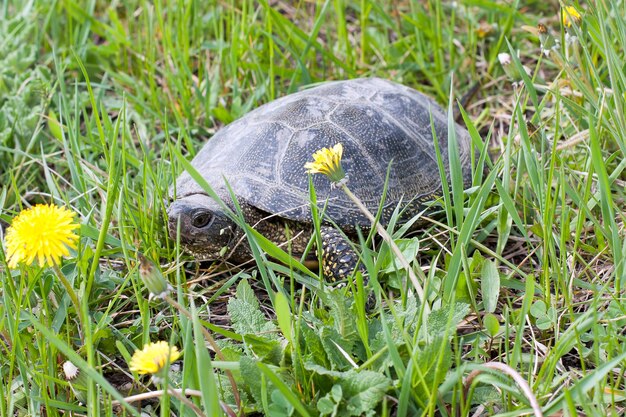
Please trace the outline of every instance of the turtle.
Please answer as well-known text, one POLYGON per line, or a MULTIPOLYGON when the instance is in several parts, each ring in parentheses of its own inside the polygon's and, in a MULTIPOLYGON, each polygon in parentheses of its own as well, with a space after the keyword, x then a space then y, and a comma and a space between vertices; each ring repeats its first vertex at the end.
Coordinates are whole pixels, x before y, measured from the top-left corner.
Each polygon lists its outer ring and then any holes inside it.
MULTIPOLYGON (((448 149, 448 116, 430 97, 409 87, 381 78, 360 78, 340 81, 331 81, 282 97, 261 106, 219 130, 194 157, 191 164, 211 186, 223 203, 213 200, 187 171, 182 173, 171 190, 172 201, 167 210, 169 235, 199 260, 216 260, 226 258, 234 262, 244 262, 252 257, 244 232, 225 212, 223 204, 234 210, 233 193, 240 207, 246 222, 274 243, 286 247, 294 254, 301 255, 309 243, 313 232, 308 175, 303 167, 316 150, 341 143, 344 150, 342 164, 348 176, 348 187, 374 214, 382 206, 380 222, 386 225, 397 208, 401 214, 400 221, 407 221, 421 212, 441 193, 442 185, 434 141, 437 137, 445 171, 449 180, 448 149), (387 197, 381 206, 381 199, 385 190, 387 197)), ((322 175, 313 175, 311 179, 317 196, 317 203, 324 212, 322 231, 323 272, 333 281, 350 275, 358 263, 358 257, 346 237, 354 236, 357 229, 368 229, 372 224, 346 195, 322 175)), ((458 150, 465 188, 471 184, 471 139, 466 129, 455 123, 458 150)), ((418 220, 413 227, 424 226, 418 220)))

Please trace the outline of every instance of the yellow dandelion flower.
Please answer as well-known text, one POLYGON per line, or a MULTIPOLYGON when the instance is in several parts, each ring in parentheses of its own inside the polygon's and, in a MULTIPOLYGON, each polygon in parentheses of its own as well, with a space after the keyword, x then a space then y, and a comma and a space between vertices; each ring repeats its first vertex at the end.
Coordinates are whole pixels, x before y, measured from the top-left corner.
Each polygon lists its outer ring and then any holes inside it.
POLYGON ((6 245, 9 268, 16 268, 19 263, 32 264, 36 257, 40 266, 49 265, 49 266, 58 265, 60 258, 69 255, 69 248, 75 249, 78 237, 73 231, 78 228, 80 224, 74 223, 75 212, 71 211, 64 207, 53 205, 40 204, 23 211, 14 219, 6 234, 6 245))
POLYGON ((135 351, 131 359, 129 369, 140 374, 156 374, 161 372, 167 364, 169 364, 180 358, 181 354, 175 346, 170 346, 165 340, 145 345, 143 349, 135 351))
POLYGON ((313 154, 314 162, 307 162, 304 167, 308 173, 313 173, 311 174, 320 173, 326 175, 333 183, 337 183, 343 180, 346 176, 341 164, 341 160, 343 153, 343 147, 341 143, 338 143, 331 148, 322 148, 313 154))
POLYGON ((566 6, 562 11, 562 22, 564 27, 570 28, 573 24, 577 25, 581 23, 582 19, 581 15, 575 7, 571 6, 566 6))

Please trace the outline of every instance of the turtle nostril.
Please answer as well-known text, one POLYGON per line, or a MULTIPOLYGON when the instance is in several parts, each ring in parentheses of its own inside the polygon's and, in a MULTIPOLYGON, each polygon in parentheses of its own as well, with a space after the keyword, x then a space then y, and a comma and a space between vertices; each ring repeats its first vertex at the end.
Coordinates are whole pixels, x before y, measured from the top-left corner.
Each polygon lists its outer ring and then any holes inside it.
POLYGON ((211 222, 212 216, 210 212, 202 210, 203 211, 199 211, 192 216, 191 223, 194 227, 198 228, 202 228, 206 226, 211 222))

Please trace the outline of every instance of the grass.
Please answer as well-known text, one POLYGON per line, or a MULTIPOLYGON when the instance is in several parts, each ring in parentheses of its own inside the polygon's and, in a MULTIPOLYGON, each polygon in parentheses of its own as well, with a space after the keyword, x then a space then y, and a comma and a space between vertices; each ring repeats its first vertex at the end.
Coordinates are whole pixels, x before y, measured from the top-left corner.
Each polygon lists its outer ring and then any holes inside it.
POLYGON ((0 219, 2 233, 21 210, 41 201, 66 206, 77 212, 81 223, 79 247, 55 270, 30 265, 10 270, 0 250, 0 416, 81 414, 218 415, 379 415, 384 416, 529 415, 534 397, 545 415, 622 415, 625 403, 623 328, 626 323, 624 209, 626 174, 625 64, 626 12, 624 1, 574 2, 583 20, 565 29, 558 1, 381 2, 368 0, 203 2, 197 1, 3 0, 0 4, 0 219), (344 288, 333 288, 251 228, 246 229, 257 262, 242 269, 197 265, 167 236, 165 211, 169 185, 216 130, 261 104, 319 81, 376 75, 398 81, 431 95, 444 107, 480 86, 460 113, 478 150, 473 187, 464 193, 453 163, 451 184, 441 199, 445 214, 417 233, 405 235, 402 227, 388 228, 421 281, 427 303, 420 303, 385 245, 372 246, 364 235, 359 249, 371 283, 364 289, 361 275, 344 288), (161 384, 127 371, 131 354, 149 341, 166 340, 180 348, 184 361, 161 384), (136 250, 155 260, 175 290, 169 301, 149 300, 136 263, 136 250), (188 401, 176 390, 129 405, 124 398, 165 386, 189 390, 188 401), (87 378, 80 384, 64 380, 61 363, 71 360, 87 378), (530 396, 509 376, 486 365, 495 362, 515 371, 529 385, 530 396), (366 313, 364 305, 371 291, 385 306, 366 313), (68 279, 79 300, 76 308, 57 274, 68 279), (544 56, 539 43, 560 42, 561 48, 544 56), (538 38, 538 22, 549 28, 550 37, 538 38), (497 58, 508 52, 513 61, 504 69, 497 58))

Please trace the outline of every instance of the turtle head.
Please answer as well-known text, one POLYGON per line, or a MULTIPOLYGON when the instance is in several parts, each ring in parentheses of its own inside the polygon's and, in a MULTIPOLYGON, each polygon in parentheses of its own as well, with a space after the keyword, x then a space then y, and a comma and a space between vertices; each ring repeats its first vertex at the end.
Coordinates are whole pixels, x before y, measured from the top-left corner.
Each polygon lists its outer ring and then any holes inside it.
POLYGON ((226 256, 237 243, 242 234, 239 228, 226 214, 220 204, 207 195, 201 194, 192 194, 177 199, 172 202, 167 211, 168 217, 168 228, 170 237, 176 241, 179 232, 181 245, 189 252, 200 258, 213 260, 226 256))

